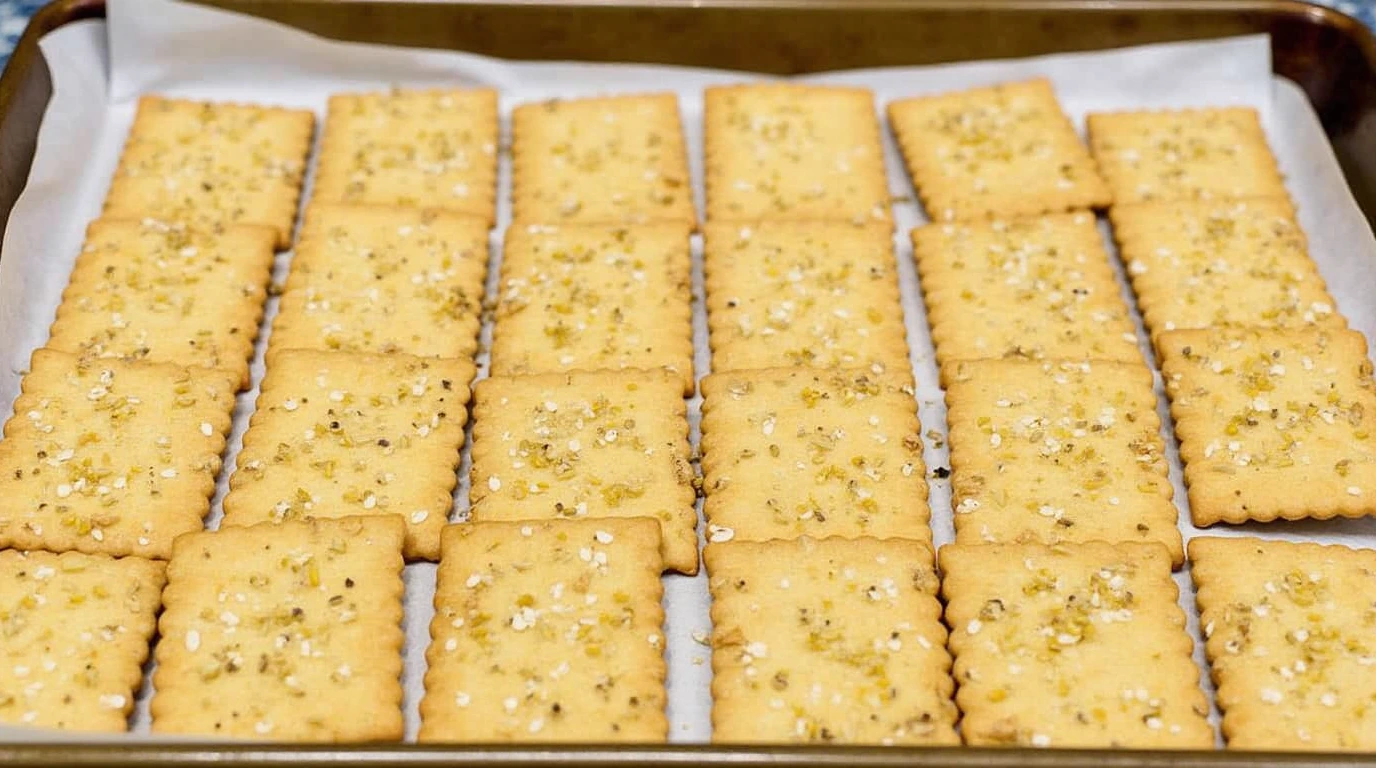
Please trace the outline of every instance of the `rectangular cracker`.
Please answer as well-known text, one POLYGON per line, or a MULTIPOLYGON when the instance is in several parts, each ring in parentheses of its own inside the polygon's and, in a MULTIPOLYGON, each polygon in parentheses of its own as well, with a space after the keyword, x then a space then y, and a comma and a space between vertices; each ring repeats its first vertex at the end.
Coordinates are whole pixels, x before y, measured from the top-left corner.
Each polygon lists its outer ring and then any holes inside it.
POLYGON ((525 224, 631 224, 662 220, 694 225, 696 220, 690 174, 676 94, 663 93, 566 100, 558 99, 520 105, 512 111, 512 220, 525 224))
POLYGON ((709 540, 733 539, 751 541, 835 536, 913 539, 931 545, 921 427, 910 377, 894 374, 880 376, 857 370, 764 369, 711 375, 703 380, 701 459, 709 540))
POLYGON ((1189 550, 1208 659, 1217 688, 1216 699, 1222 714, 1222 731, 1229 748, 1286 751, 1376 750, 1376 712, 1371 705, 1376 689, 1370 666, 1376 663, 1376 646, 1372 640, 1376 616, 1371 609, 1376 593, 1376 551, 1341 546, 1241 538, 1202 537, 1191 540, 1189 550))
POLYGON ((941 548, 942 586, 958 688, 956 702, 962 713, 961 731, 965 744, 1046 747, 1212 748, 1215 736, 1206 718, 1209 704, 1199 686, 1200 672, 1192 658, 1193 641, 1187 633, 1167 550, 1158 544, 1092 542, 1054 547, 1039 545, 953 545, 941 548))
POLYGON ((1306 237, 1295 218, 1293 205, 1285 198, 1258 198, 1238 201, 1194 201, 1146 203, 1114 207, 1110 212, 1116 240, 1149 331, 1155 334, 1171 330, 1230 325, 1287 328, 1346 325, 1309 254, 1306 237))
POLYGON ((803 221, 832 220, 857 224, 892 222, 886 174, 873 93, 869 89, 776 83, 710 87, 704 90, 705 176, 708 221, 788 220, 803 221))
POLYGON ((474 368, 469 361, 419 358, 407 355, 367 355, 296 350, 280 352, 270 363, 224 502, 224 526, 350 515, 386 515, 400 518, 406 523, 405 556, 433 560, 439 556, 439 537, 451 508, 474 368))
POLYGON ((499 130, 497 92, 491 88, 471 89, 390 90, 382 92, 334 94, 330 98, 322 139, 320 159, 313 185, 313 203, 342 203, 436 209, 475 216, 489 226, 494 222, 499 130))
POLYGON ((201 529, 215 486, 240 380, 220 371, 141 361, 82 359, 67 353, 41 348, 35 352, 0 445, 0 548, 64 550, 166 559, 177 534, 201 529))
POLYGON ((666 701, 660 543, 659 526, 649 518, 468 523, 446 528, 436 591, 419 736, 420 742, 662 742, 667 740, 666 701))
POLYGON ((235 225, 209 230, 153 220, 99 219, 91 223, 51 329, 47 346, 53 349, 90 356, 172 363, 188 367, 218 368, 234 375, 242 388, 249 384, 249 364, 274 260, 275 231, 265 226, 235 225))
POLYGON ((295 741, 345 742, 399 740, 403 734, 401 673, 402 669, 403 527, 396 517, 370 516, 233 527, 179 537, 168 567, 151 709, 153 733, 295 741))
POLYGON ((313 136, 315 117, 313 111, 216 102, 199 102, 144 95, 141 100, 104 204, 104 217, 117 218, 178 220, 198 226, 219 226, 234 223, 266 225, 275 228, 278 248, 289 246, 306 164, 313 136))
POLYGON ((630 226, 577 225, 513 227, 507 228, 492 343, 491 373, 498 376, 599 369, 662 368, 681 377, 689 395, 694 389, 692 333, 690 225, 674 221, 630 226))
POLYGON ((957 745, 950 665, 930 550, 918 541, 803 537, 792 541, 709 543, 704 554, 712 597, 713 741, 729 743, 898 744, 957 745))
POLYGON ((1364 337, 1353 330, 1278 331, 1257 329, 1174 330, 1158 336, 1166 391, 1170 398, 1192 517, 1196 525, 1309 518, 1358 517, 1376 513, 1376 442, 1371 435, 1376 414, 1376 392, 1364 337))
POLYGON ((113 559, 107 556, 69 552, 61 554, 8 550, 0 552, 0 681, 0 723, 84 731, 125 732, 149 649, 164 580, 164 564, 140 558, 113 559))
POLYGON ((1049 80, 1040 78, 892 102, 888 106, 888 118, 916 188, 931 221, 944 221, 1030 215, 1078 209, 1106 207, 1113 199, 1069 119, 1062 111, 1049 80))
POLYGON ((1206 200, 1288 196, 1255 109, 1244 107, 1103 113, 1093 113, 1087 116, 1087 130, 1090 148, 1100 171, 1110 187, 1115 205, 1152 201, 1206 200))
POLYGON ((696 574, 698 563, 694 479, 688 439, 687 411, 680 378, 663 371, 623 370, 488 378, 475 387, 470 519, 478 522, 567 518, 650 517, 661 524, 665 567, 682 573, 696 574))
POLYGON ((776 367, 865 368, 877 373, 909 372, 908 350, 891 234, 887 225, 856 227, 843 223, 816 221, 808 222, 764 222, 754 225, 711 223, 705 226, 705 285, 713 372, 776 367))
POLYGON ((465 214, 402 207, 313 204, 306 215, 269 343, 270 356, 283 349, 311 349, 374 353, 398 352, 428 357, 471 358, 476 350, 488 256, 488 230, 485 221, 465 214))
POLYGON ((911 236, 938 359, 943 364, 960 360, 995 358, 1040 360, 1049 359, 1100 359, 1141 363, 1134 327, 1092 213, 1077 212, 1001 221, 932 224, 914 229, 911 236))
POLYGON ((954 362, 944 371, 952 478, 952 500, 957 544, 997 543, 1157 542, 1168 548, 1174 566, 1183 563, 1184 554, 1162 440, 1151 371, 1142 365, 1101 361, 1087 362, 1000 360, 954 362))

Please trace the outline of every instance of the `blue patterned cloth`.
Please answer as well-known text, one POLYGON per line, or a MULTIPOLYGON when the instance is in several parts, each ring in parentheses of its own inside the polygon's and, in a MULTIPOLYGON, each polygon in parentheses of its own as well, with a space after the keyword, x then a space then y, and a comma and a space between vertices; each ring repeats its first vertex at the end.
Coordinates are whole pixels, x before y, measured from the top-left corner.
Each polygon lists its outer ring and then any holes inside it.
MULTIPOLYGON (((44 4, 46 0, 0 0, 0 65, 8 61, 9 55, 31 16, 44 4)), ((1321 4, 1332 7, 1342 12, 1359 19, 1369 26, 1376 28, 1376 0, 1315 0, 1321 4)))

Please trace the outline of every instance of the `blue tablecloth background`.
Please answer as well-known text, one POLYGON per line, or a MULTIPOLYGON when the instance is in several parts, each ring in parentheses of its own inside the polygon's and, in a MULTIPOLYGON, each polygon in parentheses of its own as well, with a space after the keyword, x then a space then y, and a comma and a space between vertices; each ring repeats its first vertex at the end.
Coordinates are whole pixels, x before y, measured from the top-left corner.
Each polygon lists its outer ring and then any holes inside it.
MULTIPOLYGON (((0 0, 0 65, 8 61, 9 54, 25 27, 30 16, 45 4, 45 0, 0 0)), ((1316 0, 1322 4, 1332 7, 1361 20, 1371 27, 1376 28, 1376 0, 1316 0)))

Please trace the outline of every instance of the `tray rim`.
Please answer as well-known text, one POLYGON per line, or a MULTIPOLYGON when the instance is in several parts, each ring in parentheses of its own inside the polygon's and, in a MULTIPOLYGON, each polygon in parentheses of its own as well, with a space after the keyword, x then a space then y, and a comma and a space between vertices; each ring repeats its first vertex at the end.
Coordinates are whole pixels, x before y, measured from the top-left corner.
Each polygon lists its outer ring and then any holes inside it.
MULTIPOLYGON (((436 745, 432 744, 320 745, 245 743, 160 743, 113 734, 108 738, 76 735, 81 741, 44 740, 48 734, 35 732, 33 741, 0 744, 0 764, 17 767, 67 765, 188 766, 223 760, 266 766, 394 766, 450 765, 551 766, 767 766, 783 768, 934 766, 1002 768, 1006 766, 1126 768, 1130 766, 1225 768, 1266 765, 1300 768, 1376 764, 1376 753, 1247 752, 1222 749, 1190 751, 957 747, 741 746, 702 744, 629 745, 436 745)), ((1081 12, 1085 14, 1135 12, 1146 14, 1248 12, 1333 28, 1357 45, 1368 67, 1376 74, 1376 30, 1339 10, 1308 0, 447 0, 457 6, 570 9, 787 11, 904 10, 1007 13, 1081 12)), ((13 132, 10 117, 26 76, 36 66, 46 69, 38 43, 43 36, 73 22, 106 17, 106 0, 50 0, 31 17, 0 75, 0 138, 13 132)), ((374 3, 378 0, 247 0, 243 5, 347 6, 374 3)), ((14 200, 0 200, 0 234, 4 229, 14 200)), ((429 4, 405 0, 396 5, 429 4)))

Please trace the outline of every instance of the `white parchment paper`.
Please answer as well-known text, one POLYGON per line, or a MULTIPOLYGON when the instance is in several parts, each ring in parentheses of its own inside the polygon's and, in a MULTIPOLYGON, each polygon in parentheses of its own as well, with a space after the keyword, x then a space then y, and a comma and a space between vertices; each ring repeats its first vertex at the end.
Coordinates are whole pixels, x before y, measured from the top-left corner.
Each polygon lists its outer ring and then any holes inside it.
MULTIPOLYGON (((332 92, 406 86, 491 86, 500 90, 503 121, 515 104, 550 97, 673 90, 679 97, 700 207, 702 87, 755 78, 747 73, 633 65, 505 62, 462 53, 422 51, 332 42, 257 19, 164 0, 111 0, 108 21, 84 21, 67 26, 41 41, 56 89, 42 126, 33 168, 5 233, 0 273, 0 413, 8 413, 32 350, 43 344, 88 221, 97 216, 139 94, 154 93, 191 98, 246 101, 314 109, 322 120, 327 97, 332 92)), ((1376 305, 1366 301, 1376 287, 1376 240, 1348 190, 1314 112, 1297 86, 1272 75, 1266 37, 1245 37, 1214 42, 1162 45, 1108 52, 918 68, 860 70, 809 76, 809 81, 870 86, 880 102, 1034 76, 1050 77, 1067 112, 1078 126, 1090 110, 1246 104, 1259 109, 1324 277, 1352 326, 1376 336, 1376 305)), ((710 630, 705 576, 665 576, 671 737, 675 742, 704 742, 710 737, 710 653, 704 642, 710 630)), ((886 155, 897 224, 895 242, 913 364, 931 468, 949 466, 944 442, 945 414, 907 231, 924 220, 895 149, 886 135, 886 155)), ((407 567, 405 701, 408 739, 415 735, 436 567, 421 563, 407 567)), ((1376 545, 1376 520, 1248 526, 1212 531, 1376 545)), ((220 503, 257 390, 240 394, 229 451, 209 525, 218 525, 220 503)), ((949 481, 933 480, 931 502, 936 542, 942 545, 953 538, 949 481)), ((702 299, 700 241, 694 241, 695 341, 700 372, 710 364, 702 299)), ((488 292, 495 288, 501 233, 508 219, 509 159, 503 140, 498 226, 494 233, 488 292)), ((1192 536, 1173 438, 1165 429, 1183 530, 1192 536)), ((1177 577, 1196 642, 1196 659, 1203 665, 1192 592, 1183 572, 1177 577)), ((148 731, 147 701, 152 692, 145 683, 132 721, 136 739, 148 731)), ((0 741, 52 737, 51 733, 0 728, 0 741)), ((466 514, 467 453, 456 497, 455 520, 466 514)), ((284 279, 291 254, 279 254, 274 279, 284 279)), ((252 372, 255 384, 263 376, 262 338, 252 372)), ((265 332, 276 310, 275 298, 268 303, 265 332)), ((696 442, 698 403, 695 397, 691 410, 696 442)), ((1131 304, 1132 296, 1120 273, 1123 297, 1131 304)), ((1170 422, 1161 398, 1162 421, 1170 422)))

